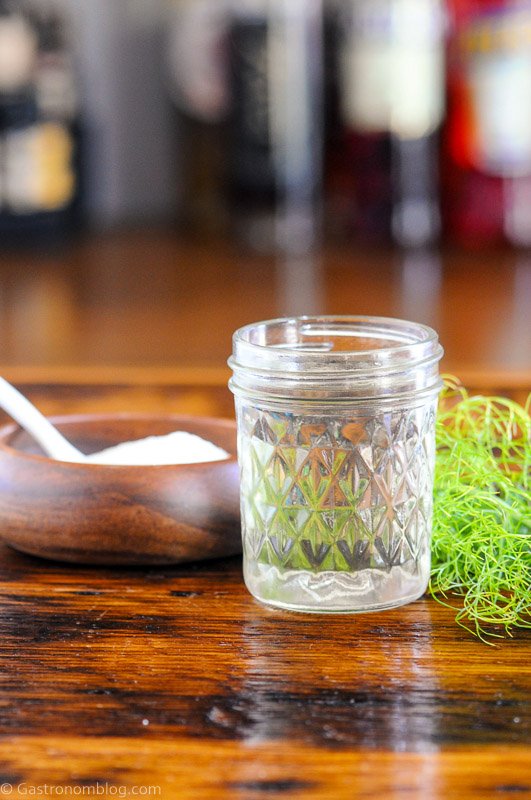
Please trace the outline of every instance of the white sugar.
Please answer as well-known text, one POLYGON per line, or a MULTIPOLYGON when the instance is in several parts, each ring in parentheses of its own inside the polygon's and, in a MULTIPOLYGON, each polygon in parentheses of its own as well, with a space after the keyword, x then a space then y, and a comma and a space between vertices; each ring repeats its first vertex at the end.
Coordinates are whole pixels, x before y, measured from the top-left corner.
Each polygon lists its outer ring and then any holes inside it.
POLYGON ((87 457, 89 463, 113 465, 165 465, 190 464, 224 460, 229 458, 229 454, 209 441, 189 432, 177 431, 163 436, 152 436, 139 440, 125 442, 101 451, 87 457))

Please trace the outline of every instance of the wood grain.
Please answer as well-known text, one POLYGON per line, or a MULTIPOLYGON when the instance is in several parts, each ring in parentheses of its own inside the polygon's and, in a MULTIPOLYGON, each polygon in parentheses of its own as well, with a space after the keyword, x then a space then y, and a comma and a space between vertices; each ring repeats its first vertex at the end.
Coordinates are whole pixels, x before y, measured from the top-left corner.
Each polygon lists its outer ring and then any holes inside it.
POLYGON ((526 800, 530 793, 529 753, 526 748, 506 747, 463 748, 434 753, 324 750, 296 742, 287 747, 282 743, 248 742, 244 746, 222 741, 196 741, 178 737, 169 742, 152 739, 114 738, 80 738, 50 737, 46 742, 34 737, 13 737, 0 744, 0 755, 7 767, 16 770, 21 760, 31 764, 26 773, 29 787, 47 784, 70 785, 74 773, 76 787, 109 786, 107 797, 117 788, 145 787, 151 797, 177 797, 186 800, 234 799, 241 800, 266 800, 271 797, 298 800, 337 800, 341 798, 363 798, 369 800, 403 800, 409 798, 440 798, 444 800, 457 800, 462 797, 480 800, 526 800), (509 763, 511 767, 511 782, 505 782, 509 763))
MULTIPOLYGON (((28 787, 102 788, 103 796, 133 796, 139 787, 160 787, 160 798, 203 800, 286 798, 298 800, 492 800, 531 797, 530 733, 531 635, 523 630, 492 648, 454 624, 452 611, 427 598, 397 610, 362 615, 328 616, 292 614, 260 606, 244 589, 239 558, 160 568, 100 568, 44 562, 0 546, 0 782, 14 786, 12 797, 27 796, 28 787)), ((64 411, 105 410, 116 401, 112 386, 45 386, 24 387, 47 408, 64 411)), ((141 404, 159 399, 177 414, 189 403, 189 389, 175 387, 118 387, 118 396, 141 404)), ((198 387, 209 408, 225 408, 224 389, 198 387)))
POLYGON ((101 570, 48 565, 2 550, 1 655, 5 704, 0 718, 4 742, 2 778, 10 782, 60 782, 161 783, 165 797, 197 796, 206 798, 251 796, 348 797, 349 782, 356 778, 363 797, 424 797, 429 788, 432 797, 496 797, 531 790, 531 770, 526 755, 529 738, 529 637, 521 636, 492 649, 456 627, 449 611, 426 599, 399 610, 378 614, 326 618, 277 612, 258 605, 243 588, 238 560, 160 570, 101 570))

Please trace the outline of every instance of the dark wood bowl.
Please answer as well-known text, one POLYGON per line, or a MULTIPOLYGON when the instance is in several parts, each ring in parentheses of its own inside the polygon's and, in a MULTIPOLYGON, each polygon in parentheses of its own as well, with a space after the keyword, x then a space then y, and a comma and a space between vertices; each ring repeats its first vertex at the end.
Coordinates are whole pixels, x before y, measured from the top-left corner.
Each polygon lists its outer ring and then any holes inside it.
POLYGON ((142 466, 117 466, 66 463, 47 458, 28 435, 15 424, 0 428, 0 537, 15 549, 40 557, 72 562, 100 564, 169 564, 230 555, 241 551, 239 511, 239 480, 236 453, 236 427, 234 422, 220 419, 164 415, 153 416, 125 414, 53 417, 52 422, 83 452, 90 453, 121 442, 181 430, 197 434, 221 447, 231 454, 228 460, 186 465, 142 466))

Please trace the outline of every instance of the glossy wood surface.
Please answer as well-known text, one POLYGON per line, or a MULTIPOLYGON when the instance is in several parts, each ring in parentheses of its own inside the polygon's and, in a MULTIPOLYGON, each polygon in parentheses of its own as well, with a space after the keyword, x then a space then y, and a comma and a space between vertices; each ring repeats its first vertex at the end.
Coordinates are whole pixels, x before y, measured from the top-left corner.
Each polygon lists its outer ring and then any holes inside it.
POLYGON ((531 304, 531 258, 524 254, 489 251, 397 254, 386 250, 363 250, 351 244, 329 247, 315 257, 289 261, 244 252, 223 241, 188 241, 167 230, 136 230, 82 238, 54 251, 0 251, 0 365, 4 367, 43 366, 47 367, 136 366, 225 368, 235 327, 257 320, 300 313, 364 314, 402 317, 435 326, 446 352, 442 368, 468 378, 470 372, 482 380, 496 372, 503 379, 521 383, 531 367, 531 337, 529 315, 531 304))
MULTIPOLYGON (((104 796, 145 796, 197 800, 261 800, 271 798, 302 800, 442 800, 504 800, 531 797, 530 730, 531 634, 523 631, 491 648, 454 624, 452 612, 426 597, 402 609, 356 616, 327 616, 290 614, 258 605, 244 589, 239 558, 160 568, 92 568, 41 561, 0 546, 0 672, 2 688, 0 711, 0 793, 27 797, 28 787, 67 787, 104 796)), ((225 385, 206 378, 194 385, 188 373, 174 373, 174 384, 153 370, 150 383, 45 383, 32 384, 29 373, 18 384, 46 413, 139 410, 231 414, 231 398, 225 385)))

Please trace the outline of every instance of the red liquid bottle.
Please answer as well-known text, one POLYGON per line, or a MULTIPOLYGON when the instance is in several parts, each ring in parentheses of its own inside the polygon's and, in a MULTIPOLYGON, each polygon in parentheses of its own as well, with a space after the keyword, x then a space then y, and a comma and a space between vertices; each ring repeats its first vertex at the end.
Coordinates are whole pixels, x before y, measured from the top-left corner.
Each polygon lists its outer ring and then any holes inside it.
POLYGON ((443 212, 445 227, 451 238, 473 247, 506 242, 528 246, 531 242, 531 2, 527 0, 448 0, 452 30, 448 58, 448 116, 445 128, 443 158, 443 212))
POLYGON ((392 239, 404 246, 422 246, 433 242, 439 231, 438 186, 437 182, 438 134, 444 111, 444 15, 441 0, 348 0, 340 8, 341 29, 339 65, 341 113, 344 131, 343 174, 351 183, 344 182, 345 199, 349 198, 350 206, 345 209, 351 227, 360 238, 381 241, 392 239))

